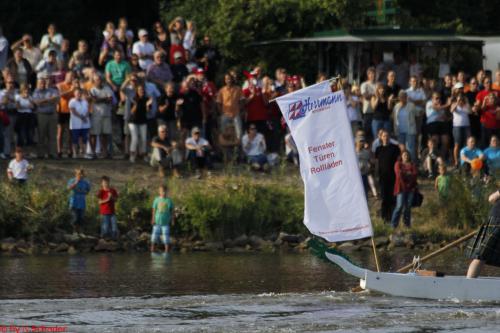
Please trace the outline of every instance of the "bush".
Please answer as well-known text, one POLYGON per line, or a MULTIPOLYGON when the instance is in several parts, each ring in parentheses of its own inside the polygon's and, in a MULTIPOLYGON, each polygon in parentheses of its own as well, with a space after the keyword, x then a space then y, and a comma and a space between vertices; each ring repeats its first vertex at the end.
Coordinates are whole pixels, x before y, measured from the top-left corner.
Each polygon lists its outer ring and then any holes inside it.
MULTIPOLYGON (((264 236, 282 231, 290 233, 307 233, 303 223, 303 191, 294 183, 286 184, 273 180, 261 182, 243 177, 237 178, 228 176, 202 182, 174 181, 169 186, 176 209, 177 221, 172 234, 183 237, 197 235, 207 240, 222 240, 236 237, 242 234, 264 236)), ((46 238, 59 229, 71 231, 70 223, 71 215, 68 206, 69 190, 33 179, 25 186, 14 186, 4 183, 0 185, 0 237, 25 237, 38 236, 46 238)), ((117 217, 122 233, 136 227, 145 230, 150 230, 151 212, 151 205, 157 189, 149 190, 134 183, 127 183, 124 188, 120 189, 117 204, 117 217)), ((93 190, 87 197, 85 232, 93 234, 99 231, 98 203, 93 190)))
POLYGON ((179 200, 182 204, 182 213, 179 219, 179 227, 182 232, 199 234, 203 239, 220 240, 236 237, 242 234, 264 236, 281 231, 293 233, 306 232, 303 223, 303 192, 294 187, 277 183, 261 184, 240 178, 230 178, 222 184, 213 182, 208 186, 196 184, 187 190, 180 192, 179 200))

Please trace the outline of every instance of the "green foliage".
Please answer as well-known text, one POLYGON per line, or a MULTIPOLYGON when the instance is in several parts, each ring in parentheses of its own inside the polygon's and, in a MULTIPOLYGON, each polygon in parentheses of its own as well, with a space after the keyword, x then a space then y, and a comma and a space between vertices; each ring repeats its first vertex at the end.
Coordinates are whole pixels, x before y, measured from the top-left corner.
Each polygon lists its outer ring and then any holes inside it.
MULTIPOLYGON (((220 240, 236 237, 243 234, 264 236, 282 231, 290 233, 307 233, 303 225, 303 192, 293 184, 283 184, 277 181, 259 182, 243 178, 228 177, 198 182, 173 181, 169 186, 178 217, 173 232, 178 236, 198 235, 205 239, 220 240)), ((70 223, 71 217, 68 205, 68 191, 63 188, 56 188, 33 179, 25 186, 14 186, 4 183, 0 185, 0 237, 45 237, 59 229, 71 231, 70 223)), ((149 232, 151 217, 151 205, 157 189, 151 191, 132 183, 128 183, 120 189, 116 212, 122 233, 136 227, 149 232)), ((87 196, 87 205, 85 221, 85 232, 93 234, 98 232, 100 223, 97 198, 92 193, 87 196)))
POLYGON ((223 184, 215 183, 193 186, 181 194, 179 199, 183 207, 183 212, 179 219, 179 228, 184 232, 198 233, 203 239, 222 240, 229 238, 233 238, 242 234, 263 236, 281 231, 293 233, 305 232, 302 222, 303 216, 303 194, 301 190, 291 186, 284 186, 278 183, 264 184, 255 183, 241 178, 229 178, 223 184))
POLYGON ((356 1, 338 0, 223 0, 216 1, 203 0, 175 0, 162 7, 161 14, 166 24, 178 16, 195 21, 199 32, 211 34, 214 44, 218 46, 226 61, 224 67, 228 68, 235 65, 252 66, 264 60, 263 67, 271 70, 279 66, 286 66, 290 71, 304 74, 316 72, 316 53, 313 45, 291 44, 274 44, 270 46, 256 45, 256 43, 290 37, 303 37, 319 31, 343 27, 345 28, 362 26, 364 18, 360 13, 370 6, 371 1, 365 0, 356 1), (286 64, 283 61, 286 54, 286 64))
POLYGON ((116 203, 116 210, 117 220, 128 229, 137 226, 147 230, 150 227, 152 203, 153 199, 150 193, 145 188, 139 187, 133 183, 127 183, 124 188, 119 191, 119 197, 116 203))
POLYGON ((401 12, 398 21, 403 27, 431 28, 450 29, 462 33, 485 33, 497 31, 496 16, 494 15, 500 8, 500 4, 496 1, 481 0, 473 1, 459 0, 461 1, 427 0, 414 1, 412 0, 396 0, 396 6, 401 12))
POLYGON ((49 191, 41 189, 34 185, 30 184, 26 186, 13 186, 9 184, 3 183, 0 186, 0 237, 13 236, 17 237, 34 236, 41 234, 50 234, 57 228, 64 229, 68 227, 70 219, 70 213, 68 207, 68 200, 67 191, 55 189, 49 191))
POLYGON ((487 198, 495 189, 493 182, 486 184, 479 178, 464 178, 458 175, 451 178, 449 198, 430 201, 427 204, 427 210, 429 215, 434 217, 435 221, 443 227, 454 228, 465 230, 470 230, 479 226, 487 217, 490 207, 487 198))

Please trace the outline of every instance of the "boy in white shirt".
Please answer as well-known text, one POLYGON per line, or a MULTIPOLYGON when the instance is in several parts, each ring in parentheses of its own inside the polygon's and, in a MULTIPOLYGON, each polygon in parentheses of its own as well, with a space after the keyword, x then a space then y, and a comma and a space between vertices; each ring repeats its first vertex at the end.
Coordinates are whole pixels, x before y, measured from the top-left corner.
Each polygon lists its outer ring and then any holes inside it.
POLYGON ((7 173, 8 179, 14 183, 23 184, 27 181, 28 177, 28 173, 34 168, 24 157, 22 149, 18 147, 15 151, 15 158, 11 160, 8 166, 7 173))

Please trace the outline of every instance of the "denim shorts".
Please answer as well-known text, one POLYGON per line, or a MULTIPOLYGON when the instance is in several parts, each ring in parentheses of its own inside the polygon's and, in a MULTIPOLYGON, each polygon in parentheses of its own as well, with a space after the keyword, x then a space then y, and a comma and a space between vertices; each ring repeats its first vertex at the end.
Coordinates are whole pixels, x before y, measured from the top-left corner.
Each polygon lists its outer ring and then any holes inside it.
POLYGON ((71 132, 71 136, 72 144, 76 145, 79 143, 79 139, 82 138, 83 144, 86 144, 88 139, 88 137, 89 129, 74 129, 69 132, 71 132))
POLYGON ((156 244, 160 243, 160 237, 164 245, 168 245, 169 243, 169 226, 166 226, 154 225, 153 228, 151 235, 151 244, 156 244))

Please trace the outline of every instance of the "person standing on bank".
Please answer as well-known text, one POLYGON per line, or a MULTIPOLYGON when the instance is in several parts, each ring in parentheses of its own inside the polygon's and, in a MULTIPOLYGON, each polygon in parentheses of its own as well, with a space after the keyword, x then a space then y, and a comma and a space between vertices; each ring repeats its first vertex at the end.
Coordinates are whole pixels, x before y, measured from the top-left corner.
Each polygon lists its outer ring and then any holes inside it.
POLYGON ((71 191, 69 201, 69 205, 71 210, 73 231, 77 233, 81 232, 83 226, 86 203, 86 196, 90 191, 91 187, 89 182, 84 177, 84 170, 81 168, 75 170, 75 177, 69 180, 67 184, 67 189, 71 191))
POLYGON ((396 179, 394 190, 394 194, 396 197, 396 207, 393 212, 391 222, 394 229, 398 227, 402 211, 403 213, 403 220, 406 227, 411 227, 411 208, 414 194, 417 187, 417 176, 418 172, 417 167, 412 161, 410 153, 406 150, 401 153, 401 159, 396 162, 394 167, 395 171, 396 179))
POLYGON ((394 168, 396 162, 400 154, 400 150, 398 146, 390 142, 389 133, 385 130, 383 130, 381 136, 382 145, 377 148, 375 152, 375 157, 378 162, 378 168, 381 196, 382 200, 381 209, 381 216, 384 221, 388 223, 392 217, 392 212, 394 205, 394 195, 395 177, 396 179, 394 168))
POLYGON ((497 190, 489 196, 488 200, 493 206, 489 214, 488 220, 481 226, 477 235, 469 245, 467 249, 467 258, 472 259, 467 272, 467 278, 477 278, 484 264, 500 267, 500 190, 497 190))

